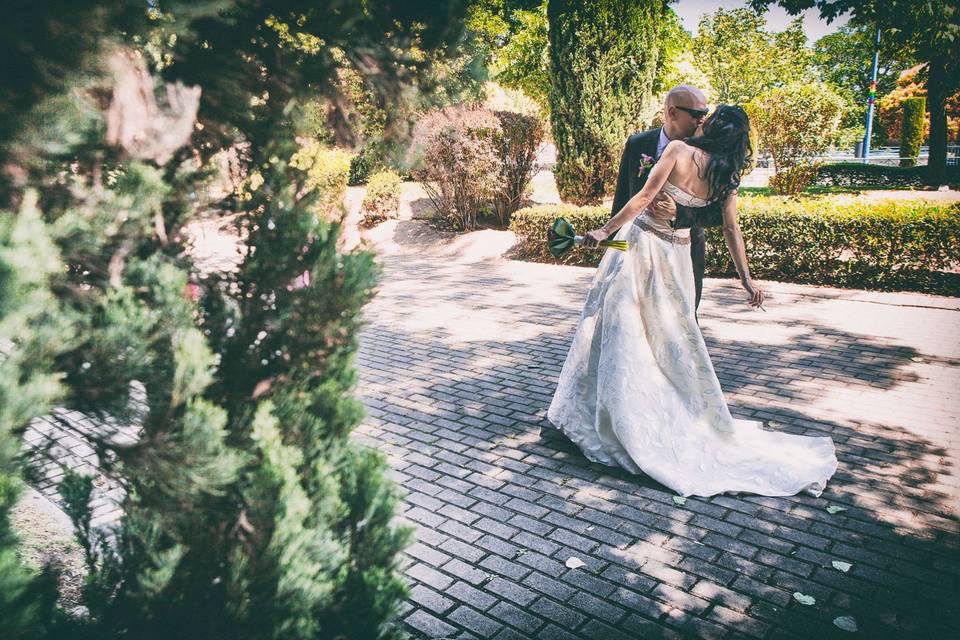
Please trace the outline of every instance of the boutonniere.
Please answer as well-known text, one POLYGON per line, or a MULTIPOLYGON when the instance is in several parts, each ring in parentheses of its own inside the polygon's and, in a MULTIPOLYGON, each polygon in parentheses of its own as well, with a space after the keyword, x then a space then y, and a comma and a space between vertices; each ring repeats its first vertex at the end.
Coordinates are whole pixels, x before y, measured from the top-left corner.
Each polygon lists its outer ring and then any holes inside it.
POLYGON ((646 154, 641 154, 640 161, 640 166, 638 176, 642 175, 644 173, 652 167, 654 163, 654 158, 646 154))

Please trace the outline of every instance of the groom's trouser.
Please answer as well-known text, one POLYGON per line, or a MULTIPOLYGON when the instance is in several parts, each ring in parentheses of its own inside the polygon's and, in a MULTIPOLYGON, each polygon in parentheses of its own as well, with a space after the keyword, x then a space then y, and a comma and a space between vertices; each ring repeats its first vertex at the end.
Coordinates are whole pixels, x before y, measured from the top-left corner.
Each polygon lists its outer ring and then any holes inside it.
POLYGON ((691 228, 691 240, 690 249, 695 282, 695 309, 697 309, 701 298, 705 265, 705 233, 702 227, 691 228))

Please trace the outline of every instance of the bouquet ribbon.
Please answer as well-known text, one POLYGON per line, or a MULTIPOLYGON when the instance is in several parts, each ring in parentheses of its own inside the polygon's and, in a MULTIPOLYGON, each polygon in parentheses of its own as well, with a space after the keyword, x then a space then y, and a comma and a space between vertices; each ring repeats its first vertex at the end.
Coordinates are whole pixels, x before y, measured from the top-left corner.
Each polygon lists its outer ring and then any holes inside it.
MULTIPOLYGON (((555 258, 559 258, 568 251, 575 245, 582 245, 585 237, 576 235, 572 225, 563 218, 557 218, 553 223, 548 230, 547 239, 548 250, 555 258)), ((599 243, 599 247, 607 247, 619 250, 626 250, 628 246, 627 242, 622 240, 604 240, 599 243)))

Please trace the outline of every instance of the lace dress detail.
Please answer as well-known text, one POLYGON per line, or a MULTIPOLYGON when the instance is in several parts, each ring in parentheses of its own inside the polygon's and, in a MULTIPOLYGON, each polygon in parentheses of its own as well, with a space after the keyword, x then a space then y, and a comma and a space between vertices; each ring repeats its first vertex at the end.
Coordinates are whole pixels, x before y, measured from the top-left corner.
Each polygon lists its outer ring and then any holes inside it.
MULTIPOLYGON (((676 237, 689 239, 689 230, 675 230, 644 213, 636 218, 643 222, 623 226, 615 239, 628 241, 628 251, 607 251, 596 272, 548 413, 549 420, 579 446, 589 460, 649 476, 682 495, 708 496, 725 492, 746 492, 770 496, 784 496, 806 491, 818 496, 838 466, 833 443, 829 437, 806 437, 763 430, 759 422, 732 419, 695 317, 694 279, 688 244, 676 241, 676 237)), ((681 205, 699 207, 707 202, 667 183, 664 189, 681 205)))

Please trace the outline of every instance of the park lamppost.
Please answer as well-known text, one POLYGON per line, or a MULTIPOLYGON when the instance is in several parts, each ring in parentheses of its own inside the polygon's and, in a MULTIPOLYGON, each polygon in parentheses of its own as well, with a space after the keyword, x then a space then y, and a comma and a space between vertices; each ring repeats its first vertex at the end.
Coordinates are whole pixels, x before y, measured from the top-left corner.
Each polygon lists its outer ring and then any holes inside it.
POLYGON ((863 162, 867 163, 869 158, 874 108, 878 70, 878 62, 881 30, 878 24, 876 34, 872 70, 872 78, 869 93, 869 98, 867 115, 865 136, 863 144, 863 162))

